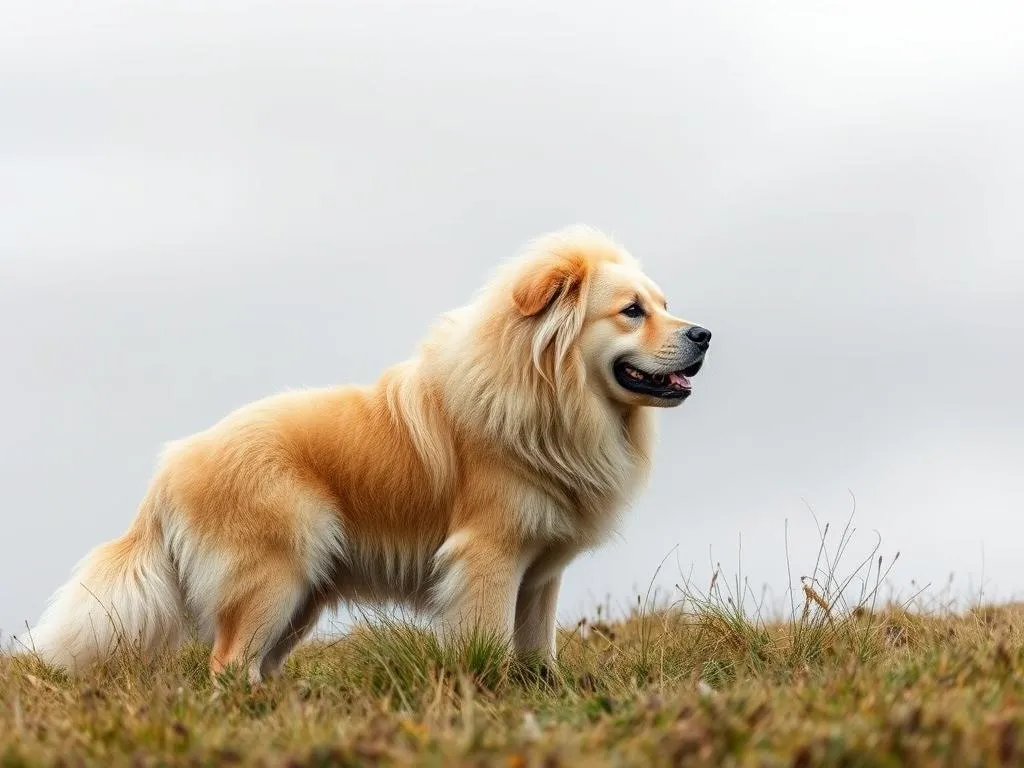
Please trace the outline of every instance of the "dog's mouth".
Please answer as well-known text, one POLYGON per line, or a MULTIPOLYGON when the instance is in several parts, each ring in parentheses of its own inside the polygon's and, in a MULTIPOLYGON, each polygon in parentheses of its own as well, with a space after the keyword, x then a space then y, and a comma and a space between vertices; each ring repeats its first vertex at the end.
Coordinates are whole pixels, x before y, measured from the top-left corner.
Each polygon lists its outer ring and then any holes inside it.
POLYGON ((704 363, 702 357, 688 367, 668 373, 650 373, 624 360, 617 361, 613 367, 616 380, 624 389, 636 393, 671 400, 683 400, 691 394, 692 388, 690 378, 698 373, 704 363))

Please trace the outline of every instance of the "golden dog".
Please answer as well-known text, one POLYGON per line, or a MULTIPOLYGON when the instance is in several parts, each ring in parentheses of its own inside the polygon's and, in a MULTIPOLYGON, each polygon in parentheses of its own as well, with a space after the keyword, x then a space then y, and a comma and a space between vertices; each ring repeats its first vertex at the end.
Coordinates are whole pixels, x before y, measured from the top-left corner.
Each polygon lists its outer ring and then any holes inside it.
POLYGON ((56 595, 24 643, 49 662, 75 670, 106 656, 120 639, 138 643, 146 655, 176 645, 190 624, 213 643, 210 670, 242 664, 253 682, 275 673, 325 608, 342 601, 395 602, 423 611, 448 630, 472 627, 512 642, 517 652, 554 654, 556 604, 562 571, 575 555, 602 542, 648 473, 653 437, 652 406, 676 406, 690 394, 690 377, 701 367, 711 333, 670 314, 662 293, 625 250, 596 230, 578 227, 541 237, 501 270, 471 304, 443 316, 415 357, 386 371, 376 384, 285 393, 245 406, 204 432, 168 445, 136 517, 126 535, 91 551, 56 595))

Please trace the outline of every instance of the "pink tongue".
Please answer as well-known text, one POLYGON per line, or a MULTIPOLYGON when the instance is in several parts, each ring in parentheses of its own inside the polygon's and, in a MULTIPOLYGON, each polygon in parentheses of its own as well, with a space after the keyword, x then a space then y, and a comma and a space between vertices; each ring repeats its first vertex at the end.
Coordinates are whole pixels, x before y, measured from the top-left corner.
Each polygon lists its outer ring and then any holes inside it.
POLYGON ((669 383, 673 385, 678 385, 684 389, 691 389, 691 382, 687 377, 679 373, 674 372, 669 374, 669 383))

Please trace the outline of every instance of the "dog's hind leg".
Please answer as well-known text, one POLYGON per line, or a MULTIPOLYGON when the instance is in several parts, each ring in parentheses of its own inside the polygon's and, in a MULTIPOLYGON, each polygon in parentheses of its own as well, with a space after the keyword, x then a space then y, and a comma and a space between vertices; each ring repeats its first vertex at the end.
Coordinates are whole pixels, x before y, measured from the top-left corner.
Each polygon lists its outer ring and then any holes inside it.
POLYGON ((294 575, 285 575, 279 570, 263 569, 258 577, 245 579, 245 584, 235 588, 222 602, 216 618, 214 642, 209 665, 211 674, 216 677, 229 667, 244 668, 251 683, 256 684, 262 680, 265 660, 292 630, 293 620, 309 594, 308 585, 294 575))
POLYGON ((288 656, 295 647, 310 631, 321 614, 324 604, 324 599, 311 591, 297 609, 284 633, 273 643, 261 663, 261 674, 264 680, 275 677, 281 670, 288 656))

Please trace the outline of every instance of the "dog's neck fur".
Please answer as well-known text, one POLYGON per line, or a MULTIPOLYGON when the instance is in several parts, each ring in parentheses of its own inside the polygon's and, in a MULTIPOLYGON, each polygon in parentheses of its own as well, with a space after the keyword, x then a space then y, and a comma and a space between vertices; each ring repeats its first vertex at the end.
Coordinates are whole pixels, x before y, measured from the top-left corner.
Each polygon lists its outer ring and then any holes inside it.
POLYGON ((586 526, 604 530, 614 524, 615 515, 647 478, 654 438, 654 418, 649 408, 627 408, 611 401, 590 381, 576 350, 563 339, 552 338, 540 358, 535 353, 535 330, 509 306, 497 306, 495 312, 469 307, 446 314, 425 342, 419 356, 398 369, 387 394, 390 407, 401 409, 419 452, 440 490, 456 477, 457 454, 440 422, 451 423, 459 434, 477 436, 487 442, 486 448, 545 477, 586 526), (561 361, 555 357, 557 345, 567 350, 561 361))

